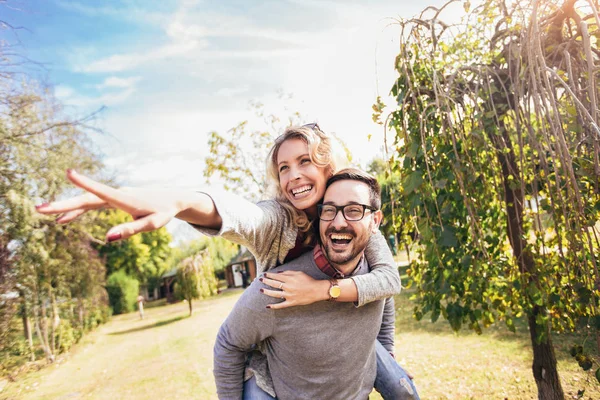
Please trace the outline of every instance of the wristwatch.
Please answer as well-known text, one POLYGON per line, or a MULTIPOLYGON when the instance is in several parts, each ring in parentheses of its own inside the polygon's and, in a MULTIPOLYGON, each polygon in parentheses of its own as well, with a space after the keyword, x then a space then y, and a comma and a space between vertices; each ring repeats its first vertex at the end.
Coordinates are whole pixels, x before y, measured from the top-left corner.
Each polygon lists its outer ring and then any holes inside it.
POLYGON ((328 301, 335 301, 341 294, 341 289, 336 279, 330 279, 330 287, 328 293, 329 297, 328 301))

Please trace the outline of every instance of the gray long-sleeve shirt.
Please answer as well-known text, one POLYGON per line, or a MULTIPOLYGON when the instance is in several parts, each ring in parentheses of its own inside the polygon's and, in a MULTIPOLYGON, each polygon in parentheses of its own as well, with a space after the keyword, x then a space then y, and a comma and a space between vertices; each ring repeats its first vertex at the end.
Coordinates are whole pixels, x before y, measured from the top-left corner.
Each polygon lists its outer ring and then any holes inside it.
MULTIPOLYGON (((219 331, 214 348, 214 373, 219 399, 242 399, 243 383, 246 352, 257 342, 263 342, 277 398, 281 400, 292 399, 367 399, 373 387, 376 372, 375 341, 379 331, 384 305, 384 301, 375 301, 357 309, 349 303, 322 302, 279 310, 266 309, 266 305, 280 301, 260 294, 260 288, 268 288, 256 279, 238 301, 219 331)), ((327 275, 320 271, 314 262, 313 256, 310 252, 274 270, 293 270, 302 271, 316 279, 329 279, 327 275)), ((369 271, 365 262, 355 269, 355 275, 361 275, 369 271)))

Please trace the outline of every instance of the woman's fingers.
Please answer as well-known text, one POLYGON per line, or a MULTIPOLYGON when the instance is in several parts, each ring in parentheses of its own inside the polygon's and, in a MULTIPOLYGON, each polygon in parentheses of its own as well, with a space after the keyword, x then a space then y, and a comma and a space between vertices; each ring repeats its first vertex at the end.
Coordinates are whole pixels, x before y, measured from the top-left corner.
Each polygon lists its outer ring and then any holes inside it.
POLYGON ((88 210, 84 209, 79 209, 71 211, 65 213, 58 218, 56 220, 57 223, 61 224, 65 224, 70 222, 86 212, 88 210))
POLYGON ((149 215, 124 224, 119 225, 112 228, 106 233, 106 241, 111 242, 128 238, 138 233, 152 231, 160 228, 167 224, 172 219, 171 215, 164 213, 154 213, 149 215))
POLYGON ((80 209, 87 210, 100 208, 106 205, 105 201, 90 193, 83 194, 70 199, 43 204, 35 207, 37 211, 43 214, 55 214, 66 213, 80 209))
POLYGON ((286 293, 283 291, 277 290, 261 289, 261 293, 271 297, 284 300, 284 301, 277 303, 270 304, 267 308, 274 309, 281 309, 294 306, 296 303, 286 298, 286 293))
POLYGON ((141 201, 124 192, 106 185, 80 174, 73 170, 67 170, 67 176, 75 185, 100 198, 114 207, 122 210, 132 215, 140 215, 145 207, 145 204, 141 201))
POLYGON ((278 303, 274 303, 269 305, 268 308, 273 309, 281 309, 291 307, 292 307, 296 304, 294 304, 286 299, 286 300, 283 301, 278 303))
MULTIPOLYGON (((259 278, 260 281, 269 286, 274 288, 281 289, 283 288, 284 282, 279 280, 271 279, 270 279, 266 277, 267 276, 265 273, 265 277, 259 278)), ((273 276, 273 274, 269 275, 272 276, 273 276)))

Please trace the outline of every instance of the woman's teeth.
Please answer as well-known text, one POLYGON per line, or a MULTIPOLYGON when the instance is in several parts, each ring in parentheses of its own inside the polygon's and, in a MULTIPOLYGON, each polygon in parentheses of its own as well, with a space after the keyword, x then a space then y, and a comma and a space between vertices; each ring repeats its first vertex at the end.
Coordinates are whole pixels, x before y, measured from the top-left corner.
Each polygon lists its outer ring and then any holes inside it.
POLYGON ((292 194, 295 196, 297 196, 305 193, 311 190, 312 188, 312 186, 310 185, 307 185, 293 189, 292 190, 292 194))

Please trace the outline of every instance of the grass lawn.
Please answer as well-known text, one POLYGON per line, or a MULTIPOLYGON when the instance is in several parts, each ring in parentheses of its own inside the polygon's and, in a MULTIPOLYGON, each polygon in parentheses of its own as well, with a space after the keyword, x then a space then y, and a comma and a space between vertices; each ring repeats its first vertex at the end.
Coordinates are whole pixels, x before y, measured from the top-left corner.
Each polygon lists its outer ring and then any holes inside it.
MULTIPOLYGON (((146 309, 146 319, 140 320, 136 313, 118 316, 91 334, 66 357, 49 367, 20 377, 16 382, 3 383, 0 399, 146 399, 150 398, 187 399, 216 399, 212 370, 212 348, 218 328, 239 296, 242 290, 225 291, 214 299, 194 303, 196 313, 189 319, 186 303, 146 309)), ((416 322, 411 318, 412 308, 407 292, 397 298, 396 304, 398 309, 396 351, 399 362, 414 375, 422 399, 536 399, 536 388, 530 371, 531 354, 526 327, 519 324, 517 335, 499 327, 486 330, 481 336, 466 331, 455 335, 444 320, 432 325, 429 321, 416 322)), ((567 398, 576 398, 577 390, 586 388, 584 399, 600 399, 600 387, 590 372, 583 372, 567 353, 574 337, 557 336, 556 347, 560 372, 567 398)), ((380 399, 376 393, 370 399, 380 399)))

